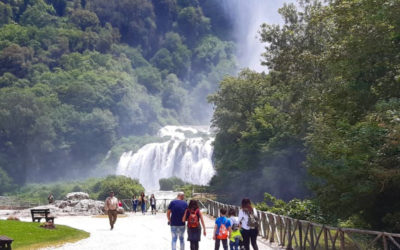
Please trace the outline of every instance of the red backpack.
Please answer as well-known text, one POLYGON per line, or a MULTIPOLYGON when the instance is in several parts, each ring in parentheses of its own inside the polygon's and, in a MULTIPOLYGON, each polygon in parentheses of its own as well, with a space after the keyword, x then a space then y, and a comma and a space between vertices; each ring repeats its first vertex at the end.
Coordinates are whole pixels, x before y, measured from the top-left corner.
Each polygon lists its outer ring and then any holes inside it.
POLYGON ((227 239, 228 237, 228 230, 226 226, 227 219, 225 217, 224 220, 222 224, 220 225, 219 230, 217 235, 217 239, 227 239))
POLYGON ((194 211, 190 210, 190 213, 187 220, 188 222, 188 224, 187 224, 189 228, 195 228, 199 227, 199 219, 198 212, 199 214, 199 209, 197 209, 197 210, 193 212, 194 211))

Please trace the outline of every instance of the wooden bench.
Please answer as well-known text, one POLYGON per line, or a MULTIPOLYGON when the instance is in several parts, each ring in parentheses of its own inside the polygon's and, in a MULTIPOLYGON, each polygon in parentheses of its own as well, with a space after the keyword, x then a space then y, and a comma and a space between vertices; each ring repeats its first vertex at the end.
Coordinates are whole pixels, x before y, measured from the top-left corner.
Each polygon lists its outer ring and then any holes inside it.
POLYGON ((50 209, 31 209, 31 211, 32 221, 35 222, 37 220, 39 223, 42 218, 45 218, 46 222, 53 222, 54 224, 54 218, 53 216, 49 216, 50 212, 50 209))
POLYGON ((13 239, 9 238, 6 236, 0 236, 0 249, 11 249, 11 245, 13 241, 13 239))

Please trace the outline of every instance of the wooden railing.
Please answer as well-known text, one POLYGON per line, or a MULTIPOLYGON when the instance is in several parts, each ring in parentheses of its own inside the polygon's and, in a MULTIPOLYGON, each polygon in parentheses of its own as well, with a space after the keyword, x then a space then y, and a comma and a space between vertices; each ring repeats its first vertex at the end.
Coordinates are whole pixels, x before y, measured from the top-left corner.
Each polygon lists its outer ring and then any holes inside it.
MULTIPOLYGON (((260 220, 259 231, 259 235, 264 238, 269 242, 284 248, 284 249, 315 250, 323 249, 326 250, 332 249, 333 250, 366 250, 370 249, 373 250, 378 249, 389 250, 400 249, 400 234, 382 232, 347 228, 340 228, 323 225, 307 221, 292 218, 267 212, 257 211, 260 220)), ((238 214, 239 207, 225 204, 211 200, 207 200, 206 204, 209 214, 216 218, 219 214, 219 209, 223 207, 228 208, 234 208, 238 214)))
MULTIPOLYGON (((157 211, 164 212, 166 212, 169 204, 173 199, 157 199, 156 203, 156 207, 157 211)), ((127 211, 131 211, 133 210, 132 205, 132 199, 122 199, 123 208, 127 211)), ((146 202, 146 210, 147 212, 150 208, 150 205, 148 199, 146 202)), ((137 211, 141 211, 140 203, 139 205, 138 203, 137 211)))
POLYGON ((16 210, 29 208, 38 206, 43 205, 39 202, 33 202, 25 201, 18 199, 14 197, 2 196, 0 196, 0 209, 12 210, 16 210))

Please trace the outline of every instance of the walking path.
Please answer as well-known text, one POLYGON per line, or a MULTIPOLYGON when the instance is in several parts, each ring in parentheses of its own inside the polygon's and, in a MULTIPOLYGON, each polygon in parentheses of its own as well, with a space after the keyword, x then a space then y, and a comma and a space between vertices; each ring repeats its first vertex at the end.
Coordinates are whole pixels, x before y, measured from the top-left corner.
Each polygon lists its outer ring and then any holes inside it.
MULTIPOLYGON (((68 243, 57 248, 52 247, 47 249, 77 249, 81 250, 90 249, 94 249, 98 250, 105 249, 109 250, 114 249, 122 250, 126 249, 149 250, 166 250, 170 249, 171 241, 171 237, 170 228, 167 224, 166 213, 159 213, 156 215, 151 215, 148 213, 144 216, 140 213, 135 214, 130 214, 126 217, 118 217, 114 230, 110 231, 110 229, 107 217, 98 218, 87 216, 77 216, 59 217, 55 219, 56 224, 61 224, 84 230, 92 234, 89 238, 73 243, 68 243)), ((212 234, 215 221, 205 215, 205 220, 207 236, 204 238, 203 234, 200 244, 200 249, 209 250, 214 248, 214 242, 212 239, 212 234)), ((260 250, 269 250, 274 249, 259 241, 258 245, 260 250)), ((189 244, 186 240, 186 232, 185 234, 185 249, 190 249, 189 244)), ((178 241, 178 250, 179 248, 179 239, 178 241)))

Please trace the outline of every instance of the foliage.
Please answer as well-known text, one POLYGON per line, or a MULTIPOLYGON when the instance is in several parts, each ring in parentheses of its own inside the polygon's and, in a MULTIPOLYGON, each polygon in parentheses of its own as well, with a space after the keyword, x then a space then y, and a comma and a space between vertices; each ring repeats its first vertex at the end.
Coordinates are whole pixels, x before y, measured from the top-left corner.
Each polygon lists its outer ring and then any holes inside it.
POLYGON ((50 230, 43 228, 39 227, 39 224, 34 222, 25 222, 4 220, 0 220, 0 228, 2 228, 2 234, 6 235, 14 240, 12 246, 17 249, 22 248, 32 249, 33 248, 43 248, 63 244, 67 242, 74 242, 86 238, 87 238, 91 235, 87 232, 62 225, 56 225, 56 230, 50 230))
POLYGON ((13 185, 11 180, 7 173, 2 169, 0 167, 0 193, 4 193, 10 191, 14 188, 14 185, 13 185))
POLYGON ((324 212, 342 221, 351 221, 356 226, 391 231, 399 229, 395 217, 399 210, 399 135, 399 49, 399 1, 361 0, 357 1, 330 1, 324 4, 320 1, 300 1, 299 5, 288 4, 279 10, 285 22, 282 26, 262 24, 261 37, 266 44, 263 64, 269 67, 268 76, 244 71, 237 78, 227 78, 221 82, 218 92, 209 99, 216 105, 213 124, 217 129, 214 155, 218 173, 212 183, 222 195, 224 190, 236 190, 234 186, 224 180, 238 180, 250 187, 245 193, 261 198, 250 192, 254 189, 266 191, 286 200, 295 197, 302 197, 297 193, 276 194, 305 180, 304 169, 308 169, 310 185, 316 196, 315 202, 324 212), (264 171, 262 186, 253 183, 264 171), (251 178, 244 173, 253 170, 251 178), (294 176, 303 176, 297 180, 293 180, 294 176), (273 181, 278 184, 271 187, 273 181))
POLYGON ((192 197, 193 192, 199 192, 204 193, 209 191, 209 187, 207 186, 203 186, 195 185, 187 183, 180 179, 176 177, 171 177, 169 178, 163 178, 159 180, 160 188, 160 190, 163 190, 167 191, 171 190, 176 191, 180 191, 185 193, 185 197, 188 198, 192 197))
POLYGON ((211 182, 211 186, 228 202, 239 202, 242 197, 248 196, 255 200, 260 199, 265 191, 287 199, 304 196, 307 191, 304 184, 305 170, 301 164, 304 157, 302 152, 303 148, 299 137, 295 133, 293 125, 288 122, 290 118, 284 109, 287 96, 284 92, 279 92, 276 87, 272 85, 270 77, 247 70, 243 70, 238 77, 228 77, 221 81, 219 91, 208 99, 216 105, 212 124, 217 128, 217 132, 214 147, 214 153, 215 163, 218 173, 211 182), (239 183, 248 183, 240 186, 239 183))
POLYGON ((177 177, 171 177, 169 178, 161 178, 159 181, 160 186, 160 190, 164 190, 166 191, 179 189, 180 187, 185 185, 186 184, 184 181, 177 177))
POLYGON ((311 221, 317 223, 334 225, 337 223, 334 218, 326 214, 324 214, 322 210, 316 202, 312 200, 307 200, 293 199, 288 202, 286 202, 271 195, 272 194, 264 193, 264 201, 256 204, 256 208, 262 211, 267 211, 275 214, 284 215, 296 219, 311 221))
MULTIPOLYGON (((206 103, 206 96, 216 89, 217 84, 227 72, 233 72, 236 68, 231 42, 217 38, 216 28, 209 27, 210 19, 205 16, 199 3, 192 5, 184 1, 170 0, 157 1, 139 0, 110 1, 106 0, 86 1, 58 0, 27 0, 23 1, 0 1, 0 121, 0 167, 7 175, 1 174, 4 183, 22 185, 26 182, 56 180, 66 177, 71 178, 86 176, 93 173, 93 169, 100 169, 117 163, 118 159, 110 149, 118 148, 118 143, 127 138, 140 137, 155 134, 160 127, 169 124, 202 124, 209 120, 211 107, 206 103), (205 67, 192 68, 193 63, 201 63, 205 55, 213 55, 212 64, 205 67), (203 45, 205 37, 211 37, 219 50, 203 45), (195 56, 191 53, 195 48, 203 48, 195 56)), ((129 149, 125 144, 123 148, 129 149)))
POLYGON ((94 185, 93 190, 98 192, 98 197, 97 199, 101 200, 105 200, 109 195, 110 191, 114 192, 116 197, 120 199, 130 199, 134 195, 139 195, 146 190, 140 184, 137 180, 133 180, 128 177, 124 176, 109 176, 100 182, 99 182, 94 185))
POLYGON ((91 199, 99 200, 103 200, 108 196, 110 191, 114 191, 117 197, 121 199, 130 198, 134 194, 138 195, 145 190, 137 181, 124 176, 109 176, 105 178, 92 178, 81 181, 68 181, 45 184, 28 184, 10 192, 9 195, 15 196, 24 201, 28 201, 36 203, 47 203, 47 197, 51 192, 56 199, 63 199, 69 192, 84 192, 88 193, 91 199))

